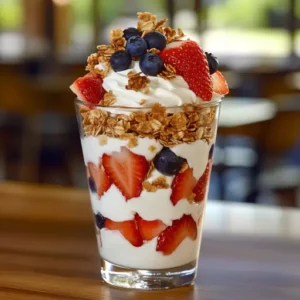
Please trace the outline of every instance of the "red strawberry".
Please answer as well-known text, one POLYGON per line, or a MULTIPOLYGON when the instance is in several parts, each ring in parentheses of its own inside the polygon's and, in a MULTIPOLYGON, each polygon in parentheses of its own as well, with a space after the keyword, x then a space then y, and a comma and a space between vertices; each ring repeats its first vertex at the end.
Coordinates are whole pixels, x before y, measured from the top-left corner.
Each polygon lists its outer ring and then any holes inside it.
POLYGON ((111 230, 118 230, 124 237, 126 239, 135 247, 139 247, 143 245, 143 240, 141 235, 137 228, 135 220, 132 220, 120 222, 115 222, 107 218, 105 221, 105 228, 111 230))
POLYGON ((136 197, 140 196, 142 189, 142 184, 148 172, 149 164, 145 157, 140 155, 135 154, 125 147, 121 147, 121 152, 114 152, 110 155, 104 154, 102 158, 102 162, 106 173, 112 181, 118 188, 127 200, 136 197))
POLYGON ((220 71, 218 71, 211 75, 211 76, 213 84, 213 91, 221 95, 225 95, 229 93, 229 89, 226 80, 220 71))
POLYGON ((157 236, 164 230, 168 227, 160 220, 155 220, 151 221, 143 220, 137 213, 135 217, 136 220, 138 229, 143 239, 144 240, 148 241, 151 240, 157 236))
POLYGON ((100 196, 101 197, 110 187, 112 183, 111 181, 104 171, 101 166, 97 167, 96 165, 90 162, 89 162, 87 167, 88 173, 91 177, 95 183, 98 196, 100 196))
POLYGON ((168 227, 159 235, 157 244, 156 251, 161 251, 164 255, 168 255, 174 252, 181 243, 187 237, 193 240, 195 240, 197 236, 197 227, 196 223, 193 218, 189 215, 183 215, 182 218, 173 221, 171 226, 168 227))
POLYGON ((196 185, 193 190, 193 193, 196 195, 194 199, 195 202, 200 202, 204 200, 205 198, 208 187, 208 184, 211 170, 212 162, 213 161, 209 160, 203 173, 199 179, 196 185))
POLYGON ((172 183, 171 187, 172 189, 171 200, 174 206, 182 199, 187 198, 191 195, 195 186, 197 181, 193 175, 193 170, 192 168, 188 168, 188 169, 181 173, 178 173, 175 177, 172 183))
POLYGON ((212 83, 209 71, 208 61, 204 52, 195 41, 187 40, 180 43, 176 42, 173 45, 169 43, 169 48, 164 49, 160 54, 163 59, 165 63, 169 64, 175 67, 177 74, 182 76, 188 84, 190 89, 195 92, 195 94, 205 101, 210 101, 212 97, 212 83))
POLYGON ((77 96, 80 100, 94 104, 99 104, 99 102, 103 99, 105 92, 106 92, 102 86, 103 82, 102 78, 99 74, 89 73, 83 77, 80 77, 76 79, 74 83, 70 86, 70 88, 77 96))

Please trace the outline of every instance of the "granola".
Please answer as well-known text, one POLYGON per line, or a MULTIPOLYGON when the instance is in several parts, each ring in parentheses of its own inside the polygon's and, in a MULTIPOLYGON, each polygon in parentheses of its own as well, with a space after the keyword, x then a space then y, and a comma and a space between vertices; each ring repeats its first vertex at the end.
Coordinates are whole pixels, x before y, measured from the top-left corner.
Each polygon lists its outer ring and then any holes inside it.
MULTIPOLYGON (((84 109, 80 110, 82 117, 82 123, 85 135, 99 135, 104 134, 110 137, 114 137, 131 140, 129 144, 132 147, 136 146, 134 137, 148 137, 158 140, 163 146, 171 147, 183 143, 191 143, 197 140, 203 140, 210 143, 214 135, 215 121, 217 112, 215 107, 201 108, 194 106, 192 111, 190 106, 182 111, 173 113, 168 113, 166 108, 157 103, 153 105, 152 109, 146 112, 134 112, 128 115, 121 114, 117 115, 103 109, 91 109, 93 110, 84 109)), ((113 97, 111 92, 111 97, 113 97)))
POLYGON ((141 75, 141 73, 136 73, 132 71, 128 73, 128 85, 126 85, 126 89, 131 90, 138 91, 142 91, 147 94, 148 90, 147 86, 150 82, 150 80, 145 76, 141 75))
POLYGON ((164 176, 159 176, 159 177, 150 183, 151 182, 147 181, 143 182, 143 188, 149 192, 155 192, 159 189, 167 189, 171 186, 167 183, 166 177, 164 176))

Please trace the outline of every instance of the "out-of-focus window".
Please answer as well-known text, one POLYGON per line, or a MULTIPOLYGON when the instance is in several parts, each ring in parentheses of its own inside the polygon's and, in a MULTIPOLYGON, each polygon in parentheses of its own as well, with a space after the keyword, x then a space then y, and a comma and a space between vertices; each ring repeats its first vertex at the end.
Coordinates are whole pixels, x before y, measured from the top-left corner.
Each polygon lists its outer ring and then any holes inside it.
MULTIPOLYGON (((211 1, 206 1, 207 5, 207 14, 206 29, 203 35, 203 41, 206 48, 218 55, 244 56, 242 55, 264 57, 286 57, 290 55, 290 38, 288 30, 288 18, 289 0, 283 0, 213 0, 211 1)), ((298 16, 299 14, 299 0, 297 3, 298 16)))
POLYGON ((0 56, 1 60, 13 60, 18 58, 22 56, 24 49, 24 40, 22 31, 23 15, 23 9, 21 0, 0 0, 0 56))

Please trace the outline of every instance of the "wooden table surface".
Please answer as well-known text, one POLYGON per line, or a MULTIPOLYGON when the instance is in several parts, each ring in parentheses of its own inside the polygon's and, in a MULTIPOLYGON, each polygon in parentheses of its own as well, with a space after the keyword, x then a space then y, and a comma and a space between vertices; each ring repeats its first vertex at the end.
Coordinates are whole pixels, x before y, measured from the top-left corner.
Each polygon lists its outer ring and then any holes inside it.
POLYGON ((232 204, 210 201, 207 210, 204 236, 198 275, 196 282, 193 286, 168 291, 140 292, 113 288, 103 283, 99 276, 99 263, 87 191, 83 190, 48 186, 44 187, 17 183, 1 183, 0 188, 0 299, 7 300, 57 300, 76 299, 107 300, 130 299, 138 300, 159 299, 236 300, 260 299, 267 300, 300 300, 300 211, 294 210, 251 206, 242 204, 232 204))

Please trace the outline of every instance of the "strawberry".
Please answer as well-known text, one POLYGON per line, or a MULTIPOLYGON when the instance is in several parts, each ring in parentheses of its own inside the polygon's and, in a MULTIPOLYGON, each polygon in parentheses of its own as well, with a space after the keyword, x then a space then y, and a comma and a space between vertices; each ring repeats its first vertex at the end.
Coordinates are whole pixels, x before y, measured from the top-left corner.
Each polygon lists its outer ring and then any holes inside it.
POLYGON ((142 184, 148 172, 149 164, 145 157, 134 153, 125 147, 121 147, 121 152, 114 152, 110 155, 104 154, 102 158, 102 162, 106 173, 112 181, 118 188, 127 200, 136 197, 140 196, 142 189, 142 184))
POLYGON ((193 168, 189 168, 184 171, 185 172, 179 173, 177 174, 174 179, 171 186, 172 190, 171 196, 170 198, 174 206, 182 199, 188 198, 188 197, 192 195, 193 189, 195 186, 197 181, 193 175, 193 168))
POLYGON ((102 86, 103 82, 102 77, 98 74, 93 73, 89 73, 83 77, 80 77, 76 79, 74 83, 70 86, 70 88, 77 96, 80 100, 91 103, 92 104, 99 104, 102 99, 103 99, 104 95, 106 92, 102 86))
POLYGON ((148 241, 151 240, 157 236, 164 230, 165 230, 167 226, 161 221, 160 220, 156 220, 150 221, 144 220, 137 214, 136 213, 135 217, 137 224, 138 229, 143 239, 144 240, 148 241))
POLYGON ((106 174, 100 164, 98 168, 94 163, 89 162, 87 168, 87 172, 91 178, 92 178, 95 183, 98 196, 101 197, 110 187, 112 183, 108 176, 106 174))
POLYGON ((208 187, 208 183, 210 175, 211 170, 212 162, 213 161, 209 160, 203 173, 199 179, 196 185, 193 190, 193 192, 195 195, 194 201, 196 202, 200 202, 204 200, 205 198, 208 187))
POLYGON ((130 242, 133 246, 138 247, 142 246, 143 244, 143 240, 141 235, 137 228, 135 220, 132 220, 120 222, 115 222, 107 218, 105 221, 105 228, 111 230, 117 230, 122 234, 124 238, 130 242))
POLYGON ((213 84, 213 91, 221 95, 225 95, 229 93, 229 90, 228 85, 226 80, 220 71, 217 71, 212 75, 211 76, 213 84))
POLYGON ((160 54, 163 59, 165 63, 169 64, 175 67, 177 74, 182 76, 188 84, 190 89, 198 96, 205 101, 210 101, 212 97, 212 83, 209 71, 209 67, 206 55, 196 42, 190 40, 179 42, 169 44, 160 54))
POLYGON ((193 240, 197 239, 197 226, 194 220, 191 215, 183 215, 182 218, 173 221, 171 226, 169 226, 159 235, 157 243, 156 251, 161 251, 164 255, 168 255, 172 254, 185 238, 189 238, 193 240))

